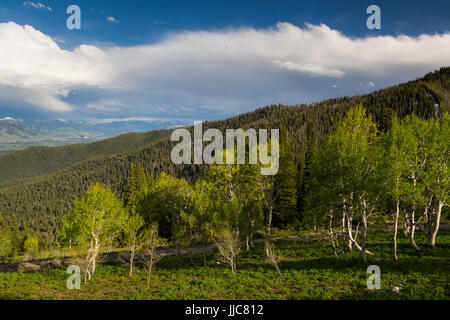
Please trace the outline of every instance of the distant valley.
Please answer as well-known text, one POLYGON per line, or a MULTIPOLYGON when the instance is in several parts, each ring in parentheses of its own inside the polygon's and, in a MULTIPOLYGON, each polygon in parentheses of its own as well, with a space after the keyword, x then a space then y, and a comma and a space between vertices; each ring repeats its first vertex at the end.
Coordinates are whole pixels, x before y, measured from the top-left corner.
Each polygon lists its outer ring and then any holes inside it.
POLYGON ((0 157, 8 153, 34 146, 59 146, 77 143, 84 143, 102 140, 122 134, 132 132, 142 132, 159 129, 173 128, 177 126, 190 125, 191 121, 175 120, 161 120, 157 119, 135 120, 136 119, 90 121, 88 120, 23 120, 6 117, 0 119, 0 157))

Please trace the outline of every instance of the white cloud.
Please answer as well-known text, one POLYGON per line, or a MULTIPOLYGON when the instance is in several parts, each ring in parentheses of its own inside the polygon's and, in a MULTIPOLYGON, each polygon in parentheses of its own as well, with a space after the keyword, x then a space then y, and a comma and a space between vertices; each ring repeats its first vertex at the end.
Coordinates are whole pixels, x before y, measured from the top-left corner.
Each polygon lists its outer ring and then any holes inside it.
POLYGON ((370 81, 366 83, 359 83, 360 87, 365 87, 374 88, 375 86, 376 85, 372 82, 370 81))
POLYGON ((114 17, 110 16, 109 18, 108 16, 106 20, 109 22, 114 23, 118 23, 118 22, 114 17))
POLYGON ((282 62, 275 59, 274 64, 287 69, 303 73, 318 76, 333 77, 342 78, 346 72, 336 69, 329 69, 320 65, 307 63, 296 63, 288 61, 286 62, 282 62))
MULTIPOLYGON (((2 94, 0 98, 4 101, 5 90, 12 91, 13 87, 23 93, 16 97, 34 106, 55 111, 67 111, 73 109, 60 99, 68 96, 71 89, 78 87, 90 87, 106 85, 111 79, 111 68, 103 51, 96 47, 83 45, 72 51, 62 50, 52 38, 27 25, 23 26, 11 22, 0 24, 0 85, 2 94)), ((9 99, 14 98, 10 95, 9 99)))
POLYGON ((380 36, 360 38, 351 38, 325 25, 298 27, 288 23, 280 23, 269 29, 257 29, 247 28, 218 31, 195 31, 169 34, 158 43, 133 47, 112 47, 105 48, 83 45, 72 51, 62 50, 57 43, 48 36, 29 26, 20 26, 11 22, 0 24, 0 89, 0 101, 5 100, 6 92, 15 88, 32 96, 41 95, 41 101, 34 99, 31 106, 61 111, 74 110, 78 112, 102 112, 111 114, 152 116, 163 113, 173 116, 175 112, 188 115, 197 112, 229 115, 272 103, 299 103, 315 101, 337 95, 346 95, 360 93, 375 86, 381 87, 416 78, 439 67, 450 65, 450 33, 415 37, 399 36, 380 36), (69 104, 71 94, 75 89, 80 100, 69 104), (330 91, 335 79, 339 79, 339 87, 330 91), (354 84, 361 83, 361 90, 354 84))
POLYGON ((109 99, 103 99, 89 103, 86 106, 87 109, 89 109, 102 112, 108 112, 112 113, 117 112, 126 108, 128 106, 117 99, 111 98, 109 99))
POLYGON ((41 3, 39 2, 25 1, 21 4, 23 4, 23 6, 31 7, 37 9, 41 9, 48 10, 46 11, 52 12, 52 8, 41 3))
POLYGON ((5 85, 0 85, 0 100, 3 104, 16 106, 20 109, 28 109, 26 108, 38 109, 51 112, 68 112, 73 110, 73 107, 60 99, 61 96, 56 93, 45 90, 30 88, 23 88, 5 85))

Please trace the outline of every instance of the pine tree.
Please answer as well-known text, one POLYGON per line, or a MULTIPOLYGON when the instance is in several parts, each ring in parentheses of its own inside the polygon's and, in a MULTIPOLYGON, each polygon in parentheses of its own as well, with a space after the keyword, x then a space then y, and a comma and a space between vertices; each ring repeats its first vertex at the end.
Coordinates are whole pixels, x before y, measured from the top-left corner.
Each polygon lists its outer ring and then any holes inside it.
POLYGON ((132 164, 124 194, 124 206, 130 206, 136 203, 137 197, 142 188, 148 183, 144 167, 140 164, 132 164))
POLYGON ((304 221, 303 220, 302 214, 304 210, 304 198, 305 196, 303 192, 304 188, 305 180, 305 164, 306 166, 305 159, 305 152, 302 150, 300 154, 297 166, 297 210, 300 221, 304 221))
POLYGON ((1 211, 0 214, 0 258, 9 256, 12 252, 13 247, 12 246, 12 237, 11 232, 6 222, 3 218, 1 211))
POLYGON ((317 150, 317 140, 315 128, 313 123, 309 122, 307 126, 307 130, 306 151, 301 155, 298 167, 299 172, 298 185, 298 190, 297 207, 299 216, 301 221, 305 221, 304 213, 305 205, 305 200, 309 192, 310 188, 310 174, 313 158, 317 150))
POLYGON ((281 126, 280 131, 280 148, 279 171, 275 178, 276 189, 278 193, 278 196, 274 211, 278 214, 283 224, 289 224, 294 223, 299 220, 296 213, 297 203, 297 189, 296 191, 297 183, 297 172, 293 157, 292 148, 289 140, 288 133, 284 126, 281 126))
POLYGON ((19 255, 21 252, 22 243, 23 237, 21 233, 17 219, 17 217, 14 213, 13 219, 13 223, 11 229, 12 249, 12 255, 19 255))
POLYGON ((394 119, 398 118, 397 117, 397 114, 395 110, 391 108, 387 108, 383 110, 382 117, 379 126, 380 131, 385 132, 387 132, 392 126, 394 119))

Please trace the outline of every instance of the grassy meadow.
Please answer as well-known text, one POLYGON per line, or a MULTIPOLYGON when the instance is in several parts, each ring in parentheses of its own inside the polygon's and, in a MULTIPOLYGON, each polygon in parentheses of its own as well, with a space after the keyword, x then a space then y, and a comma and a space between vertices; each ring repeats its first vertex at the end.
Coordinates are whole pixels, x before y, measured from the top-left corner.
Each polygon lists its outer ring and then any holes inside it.
POLYGON ((422 247, 422 252, 415 252, 409 245, 404 237, 399 236, 399 261, 393 261, 391 253, 392 233, 369 234, 368 249, 375 253, 375 257, 369 257, 369 264, 379 265, 381 272, 381 290, 367 290, 366 281, 369 276, 366 272, 367 265, 363 263, 359 251, 355 249, 347 261, 341 259, 337 262, 327 240, 318 241, 302 240, 284 240, 276 243, 276 249, 281 259, 280 266, 283 278, 265 260, 263 244, 258 244, 248 252, 243 250, 235 276, 227 266, 217 262, 216 253, 207 254, 207 264, 203 265, 203 254, 164 257, 157 263, 157 268, 151 275, 150 282, 147 287, 147 277, 138 264, 138 274, 128 277, 128 266, 117 263, 100 264, 93 280, 82 284, 80 290, 68 290, 65 283, 69 276, 64 269, 50 269, 35 273, 0 273, 0 299, 167 299, 352 299, 450 299, 450 231, 441 230, 438 236, 437 250, 426 249, 426 239, 420 231, 417 235, 417 244, 422 247), (390 290, 397 285, 404 286, 399 293, 390 290))

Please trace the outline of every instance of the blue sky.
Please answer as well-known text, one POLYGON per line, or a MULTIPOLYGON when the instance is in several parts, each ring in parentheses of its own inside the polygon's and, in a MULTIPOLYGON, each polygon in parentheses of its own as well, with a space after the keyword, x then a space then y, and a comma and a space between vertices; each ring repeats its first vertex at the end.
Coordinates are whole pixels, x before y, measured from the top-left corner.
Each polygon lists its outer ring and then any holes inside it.
POLYGON ((30 1, 4 0, 0 3, 0 50, 0 82, 0 118, 7 116, 26 118, 119 118, 140 117, 174 119, 214 119, 227 117, 273 103, 301 104, 338 96, 364 93, 418 77, 443 65, 450 65, 450 34, 449 1, 213 1, 152 1, 92 0, 76 1, 54 0, 30 1), (81 30, 67 30, 66 25, 66 7, 76 3, 81 9, 81 30), (376 3, 381 9, 381 30, 369 30, 366 26, 366 7, 376 3))

